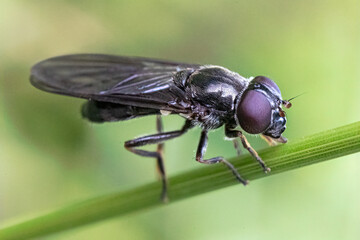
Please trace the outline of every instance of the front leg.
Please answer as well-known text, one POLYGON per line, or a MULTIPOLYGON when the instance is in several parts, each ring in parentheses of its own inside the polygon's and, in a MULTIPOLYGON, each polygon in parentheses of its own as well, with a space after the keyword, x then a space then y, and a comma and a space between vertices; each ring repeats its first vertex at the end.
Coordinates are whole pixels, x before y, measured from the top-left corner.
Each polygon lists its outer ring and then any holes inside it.
POLYGON ((239 143, 238 144, 238 139, 234 138, 233 140, 232 138, 234 148, 235 148, 237 155, 237 156, 241 156, 242 151, 241 150, 239 143))
POLYGON ((225 135, 230 138, 234 138, 239 137, 241 140, 243 147, 248 150, 251 155, 256 159, 263 169, 266 174, 272 170, 268 167, 267 167, 265 163, 258 154, 251 146, 244 135, 243 135, 241 131, 237 130, 230 129, 228 126, 225 126, 225 135))
POLYGON ((240 182, 245 185, 249 182, 248 181, 242 178, 236 169, 232 164, 222 157, 216 157, 208 159, 203 159, 204 156, 206 151, 208 138, 207 133, 208 135, 207 130, 203 130, 201 134, 200 141, 197 149, 196 156, 196 161, 200 162, 201 163, 207 164, 224 163, 232 172, 239 182, 240 182))

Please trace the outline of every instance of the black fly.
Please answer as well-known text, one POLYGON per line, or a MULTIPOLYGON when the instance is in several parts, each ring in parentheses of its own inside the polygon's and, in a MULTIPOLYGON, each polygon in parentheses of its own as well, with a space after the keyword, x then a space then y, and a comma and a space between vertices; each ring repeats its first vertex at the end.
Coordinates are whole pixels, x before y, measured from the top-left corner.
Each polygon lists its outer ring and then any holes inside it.
POLYGON ((189 64, 135 57, 127 57, 92 54, 79 54, 56 57, 45 60, 35 65, 31 71, 31 83, 36 87, 42 90, 55 93, 88 99, 82 108, 82 116, 93 122, 105 122, 126 120, 148 115, 157 115, 157 134, 141 137, 125 142, 125 148, 133 153, 146 157, 156 158, 163 185, 161 197, 164 202, 167 198, 167 183, 162 154, 163 142, 180 136, 196 125, 200 126, 202 130, 196 154, 196 161, 207 164, 224 163, 241 183, 246 185, 247 181, 243 179, 233 165, 221 157, 204 159, 208 138, 208 131, 225 125, 225 135, 233 140, 239 153, 239 147, 236 138, 240 138, 242 144, 259 163, 265 172, 271 171, 248 142, 242 132, 235 129, 239 126, 246 132, 252 134, 261 134, 268 143, 280 142, 285 144, 286 140, 281 134, 285 130, 286 118, 281 106, 287 108, 291 107, 291 102, 282 99, 279 87, 270 79, 262 76, 247 79, 221 66, 189 64), (179 131, 163 132, 162 128, 161 115, 178 114, 187 120, 179 131), (157 150, 153 152, 142 150, 137 148, 148 144, 158 144, 157 150))

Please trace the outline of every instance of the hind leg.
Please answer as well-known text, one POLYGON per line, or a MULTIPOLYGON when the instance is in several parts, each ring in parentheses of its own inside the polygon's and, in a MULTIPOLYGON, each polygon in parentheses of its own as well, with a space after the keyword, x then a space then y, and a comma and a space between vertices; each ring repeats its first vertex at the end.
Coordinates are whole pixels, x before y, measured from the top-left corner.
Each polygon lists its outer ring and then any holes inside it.
POLYGON ((152 157, 157 159, 157 164, 161 178, 162 182, 162 189, 161 198, 165 203, 168 199, 167 192, 167 182, 165 172, 164 164, 162 155, 163 147, 163 142, 180 136, 186 132, 189 129, 193 127, 190 121, 186 121, 184 125, 181 130, 168 132, 163 132, 162 131, 161 126, 162 126, 161 121, 157 119, 157 123, 158 131, 161 131, 160 133, 155 134, 147 136, 141 137, 128 141, 126 141, 124 145, 126 149, 138 155, 146 157, 152 157), (154 152, 138 149, 138 147, 143 146, 150 144, 157 144, 157 151, 154 152))
MULTIPOLYGON (((157 149, 156 152, 158 153, 157 156, 157 169, 159 174, 161 178, 162 184, 162 190, 161 199, 165 202, 169 201, 168 200, 167 193, 167 186, 168 186, 165 169, 163 154, 164 147, 164 143, 160 143, 157 145, 157 149)), ((156 126, 158 134, 163 132, 163 126, 162 122, 161 115, 157 115, 156 118, 156 126)))

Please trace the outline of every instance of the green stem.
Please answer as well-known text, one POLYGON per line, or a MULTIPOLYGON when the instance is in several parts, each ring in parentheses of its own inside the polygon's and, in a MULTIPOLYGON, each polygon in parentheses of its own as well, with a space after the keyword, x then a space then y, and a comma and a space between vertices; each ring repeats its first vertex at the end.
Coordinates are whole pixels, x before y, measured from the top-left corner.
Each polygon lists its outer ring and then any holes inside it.
MULTIPOLYGON (((0 239, 24 239, 32 237, 36 237, 69 229, 109 218, 147 209, 158 206, 165 206, 159 200, 161 188, 160 183, 151 183, 129 191, 111 194, 91 199, 69 206, 63 208, 50 213, 15 225, 0 229, 0 239)), ((265 150, 258 152, 272 170, 270 174, 264 174, 262 170, 256 162, 248 155, 238 158, 234 158, 230 160, 239 171, 245 179, 252 180, 275 174, 346 155, 360 151, 360 121, 352 124, 317 134, 283 145, 265 149, 265 150)), ((205 167, 178 175, 170 178, 169 194, 170 204, 179 200, 229 186, 238 184, 229 170, 222 165, 214 165, 205 167)))

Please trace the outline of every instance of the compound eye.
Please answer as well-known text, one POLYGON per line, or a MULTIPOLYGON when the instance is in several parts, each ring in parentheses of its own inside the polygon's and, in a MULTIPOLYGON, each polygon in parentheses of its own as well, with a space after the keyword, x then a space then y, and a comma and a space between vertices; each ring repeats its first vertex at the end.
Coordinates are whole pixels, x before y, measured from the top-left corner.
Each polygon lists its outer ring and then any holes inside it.
POLYGON ((280 96, 281 94, 280 90, 276 83, 269 78, 262 76, 258 76, 256 77, 255 77, 252 81, 266 86, 271 88, 276 91, 280 96))
POLYGON ((249 90, 244 93, 236 111, 237 117, 240 125, 242 129, 251 134, 256 134, 264 132, 269 126, 271 122, 271 118, 272 110, 269 101, 264 94, 255 90, 249 90))

